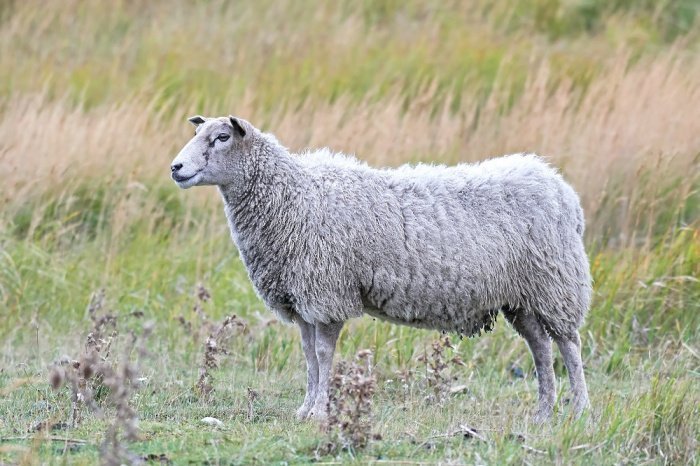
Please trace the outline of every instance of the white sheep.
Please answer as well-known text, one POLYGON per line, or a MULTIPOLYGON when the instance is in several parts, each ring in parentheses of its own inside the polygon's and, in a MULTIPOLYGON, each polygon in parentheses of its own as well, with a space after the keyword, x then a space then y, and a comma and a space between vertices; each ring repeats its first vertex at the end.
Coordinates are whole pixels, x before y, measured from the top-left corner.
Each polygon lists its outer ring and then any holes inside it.
POLYGON ((353 158, 323 150, 297 155, 289 153, 272 135, 261 132, 246 121, 235 117, 205 118, 197 116, 188 120, 196 126, 195 135, 171 163, 172 177, 181 188, 199 185, 218 185, 224 202, 231 234, 259 296, 282 320, 295 322, 300 327, 308 377, 306 396, 297 416, 321 418, 327 414, 328 386, 336 340, 346 320, 366 314, 405 325, 472 335, 491 328, 500 311, 531 347, 539 384, 539 402, 534 421, 541 422, 550 417, 556 397, 551 338, 557 342, 570 376, 574 412, 578 417, 588 403, 578 330, 588 310, 591 292, 589 266, 582 239, 584 219, 577 195, 558 173, 535 155, 511 155, 474 164, 461 164, 453 167, 422 165, 379 170, 371 168, 353 158))

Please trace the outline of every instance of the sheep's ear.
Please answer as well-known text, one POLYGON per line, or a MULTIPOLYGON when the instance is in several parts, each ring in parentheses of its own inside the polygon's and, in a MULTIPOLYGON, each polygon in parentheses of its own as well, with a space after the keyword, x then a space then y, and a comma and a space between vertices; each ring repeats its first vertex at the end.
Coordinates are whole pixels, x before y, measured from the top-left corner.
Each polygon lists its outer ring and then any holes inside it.
POLYGON ((247 132, 244 125, 243 121, 233 116, 229 115, 229 119, 235 132, 242 138, 245 137, 245 136, 247 132))
POLYGON ((189 118, 188 121, 194 125, 194 126, 198 126, 204 123, 205 122, 205 118, 201 116, 197 115, 189 118))

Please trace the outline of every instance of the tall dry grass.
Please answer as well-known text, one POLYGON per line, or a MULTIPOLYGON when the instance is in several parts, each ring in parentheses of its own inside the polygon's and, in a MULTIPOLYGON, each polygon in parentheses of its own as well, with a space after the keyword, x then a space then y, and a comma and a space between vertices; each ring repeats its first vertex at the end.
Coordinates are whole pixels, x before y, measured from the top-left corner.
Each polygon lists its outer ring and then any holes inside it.
MULTIPOLYGON (((550 67, 545 63, 533 68, 525 81, 521 98, 508 106, 509 95, 495 92, 483 103, 476 95, 463 94, 456 112, 448 102, 434 109, 435 85, 406 103, 398 88, 379 102, 353 100, 342 96, 330 104, 308 101, 292 109, 262 110, 252 92, 228 104, 230 111, 273 133, 292 150, 323 146, 353 154, 374 165, 389 166, 418 161, 440 163, 471 162, 507 153, 529 151, 543 155, 562 171, 581 194, 588 218, 590 238, 606 237, 624 243, 636 234, 651 235, 663 215, 687 223, 696 218, 698 205, 700 134, 697 130, 700 113, 700 62, 680 52, 644 59, 629 67, 629 56, 622 52, 612 66, 591 82, 585 92, 565 80, 552 85, 550 67)), ((99 219, 116 234, 131 223, 151 217, 163 199, 152 192, 168 188, 168 163, 192 133, 184 118, 192 112, 186 104, 164 113, 152 102, 136 96, 127 101, 85 109, 64 99, 52 99, 45 94, 13 96, 2 101, 0 120, 0 161, 6 174, 3 192, 5 226, 14 224, 21 209, 32 206, 31 219, 23 232, 32 234, 59 206, 67 221, 85 206, 75 197, 79 186, 88 186, 78 197, 89 197, 90 189, 100 190, 107 198, 100 203, 117 207, 98 212, 109 217, 99 219)), ((214 215, 219 213, 214 190, 195 190, 196 194, 188 193, 185 210, 206 208, 214 215)))

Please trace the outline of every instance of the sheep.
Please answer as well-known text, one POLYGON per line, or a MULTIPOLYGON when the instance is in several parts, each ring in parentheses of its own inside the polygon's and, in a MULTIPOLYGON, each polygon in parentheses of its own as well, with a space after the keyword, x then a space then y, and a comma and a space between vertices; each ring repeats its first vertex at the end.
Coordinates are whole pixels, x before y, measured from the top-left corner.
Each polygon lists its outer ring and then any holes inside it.
POLYGON ((262 132, 240 117, 190 118, 196 133, 171 163, 171 176, 180 188, 216 184, 223 199, 231 235, 259 297, 281 320, 299 325, 307 368, 307 392, 296 417, 322 419, 327 415, 328 389, 337 338, 346 320, 366 314, 395 323, 471 336, 491 329, 499 312, 527 342, 535 363, 539 388, 538 406, 532 420, 541 424, 551 417, 556 397, 551 338, 557 343, 569 374, 574 416, 579 417, 589 403, 581 356, 580 328, 588 309, 592 290, 587 256, 583 246, 584 217, 577 194, 552 167, 534 154, 515 154, 473 164, 404 166, 394 169, 375 169, 351 157, 324 149, 293 155, 270 134, 262 132))

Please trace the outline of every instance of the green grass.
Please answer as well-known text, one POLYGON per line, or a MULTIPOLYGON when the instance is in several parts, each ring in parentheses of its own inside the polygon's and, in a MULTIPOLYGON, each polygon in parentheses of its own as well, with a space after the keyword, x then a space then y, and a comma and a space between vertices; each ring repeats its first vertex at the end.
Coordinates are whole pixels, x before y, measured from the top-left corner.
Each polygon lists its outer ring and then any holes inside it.
POLYGON ((135 91, 166 111, 178 105, 225 111, 228 102, 236 102, 253 89, 265 90, 255 95, 256 106, 272 113, 282 105, 297 105, 307 99, 330 102, 344 94, 361 103, 369 94, 376 100, 398 90, 410 98, 433 83, 438 86, 437 103, 468 86, 486 97, 495 84, 518 89, 534 60, 553 63, 553 80, 569 75, 582 85, 595 73, 601 50, 631 47, 634 56, 652 53, 680 36, 694 48, 699 35, 692 27, 700 6, 691 0, 642 1, 592 1, 528 0, 513 7, 509 2, 429 3, 414 1, 341 2, 333 6, 310 0, 235 5, 221 1, 184 3, 152 2, 147 6, 120 1, 107 11, 98 1, 85 1, 68 7, 57 3, 38 8, 31 2, 10 2, 1 14, 5 16, 0 65, 0 90, 4 94, 44 90, 54 96, 68 96, 87 107, 131 97, 135 91), (505 68, 506 83, 494 81, 496 74, 505 68))
MULTIPOLYGON (((405 396, 385 366, 378 365, 380 388, 374 399, 374 430, 382 433, 382 439, 371 443, 366 450, 341 452, 335 458, 363 463, 377 459, 503 463, 508 462, 587 463, 604 464, 653 462, 692 463, 697 461, 698 404, 697 373, 691 373, 692 356, 681 352, 675 356, 674 368, 669 371, 665 362, 647 358, 633 373, 618 378, 594 365, 587 370, 593 409, 583 420, 573 422, 560 413, 550 425, 537 429, 527 423, 527 413, 536 401, 536 384, 530 370, 526 379, 512 379, 497 352, 504 346, 526 351, 510 332, 500 328, 487 346, 497 355, 486 363, 455 374, 459 382, 468 384, 469 391, 437 406, 425 401, 426 391, 418 374, 405 396), (456 431, 462 423, 478 431, 486 440, 446 434, 456 431)), ((180 465, 189 461, 237 464, 288 462, 330 461, 335 457, 323 455, 324 437, 313 423, 297 423, 292 415, 304 391, 298 354, 285 370, 255 370, 245 358, 225 365, 217 376, 215 401, 208 403, 197 400, 187 382, 196 379, 194 364, 178 360, 176 368, 147 368, 144 372, 148 380, 133 403, 140 414, 141 439, 130 446, 133 452, 143 456, 164 454, 180 465), (249 386, 260 392, 253 420, 247 420, 245 388, 249 386), (204 426, 199 419, 211 415, 225 422, 221 429, 204 426)), ((43 381, 36 381, 12 392, 0 405, 9 414, 3 418, 3 437, 24 436, 27 427, 46 418, 66 419, 69 405, 67 392, 52 392, 43 381)), ((3 445, 19 445, 31 450, 36 459, 88 464, 96 461, 104 423, 89 417, 83 425, 70 432, 57 431, 51 435, 88 440, 88 444, 63 453, 64 443, 53 442, 36 449, 30 441, 6 441, 3 445)), ((154 360, 174 351, 154 344, 154 360)), ((4 459, 10 461, 22 455, 6 453, 4 459)), ((366 322, 360 328, 370 332, 374 324, 366 322)), ((25 368, 23 375, 43 375, 25 368)), ((511 353, 513 361, 522 356, 511 353)), ((171 355, 162 364, 172 363, 171 355)))
MULTIPOLYGON (((57 249, 5 237, 0 282, 6 310, 0 390, 9 391, 0 403, 0 438, 34 436, 26 430, 41 420, 67 421, 71 408, 67 388, 54 393, 48 385, 47 366, 65 353, 77 357, 90 324, 85 311, 92 291, 103 284, 107 288, 108 308, 122 316, 141 309, 145 320, 155 320, 157 329, 141 374, 148 379, 133 401, 141 421, 141 439, 130 447, 139 455, 164 454, 178 463, 207 461, 239 464, 281 461, 301 462, 333 459, 323 454, 325 435, 312 423, 297 423, 292 417, 303 396, 305 370, 296 329, 273 321, 253 292, 223 225, 205 232, 177 233, 166 239, 137 233, 112 249, 110 262, 100 260, 101 245, 89 242, 78 247, 57 249), (215 372, 216 397, 207 403, 194 394, 203 345, 177 323, 179 315, 195 323, 193 285, 204 282, 214 298, 203 307, 213 320, 234 312, 250 324, 249 334, 236 336, 222 367, 215 372), (259 391, 254 420, 247 420, 246 386, 259 391), (202 426, 200 419, 211 415, 225 422, 221 429, 202 426), (29 382, 13 390, 12 382, 27 378, 29 382)), ((361 463, 377 459, 500 463, 506 461, 613 464, 619 462, 698 462, 695 450, 700 429, 700 404, 698 344, 700 290, 696 278, 700 261, 697 230, 684 229, 638 258, 634 251, 600 253, 592 259, 596 291, 594 306, 582 331, 592 410, 582 421, 572 422, 563 407, 551 425, 539 430, 528 424, 529 411, 535 406, 537 390, 533 366, 525 344, 501 318, 493 334, 456 342, 467 367, 451 369, 455 384, 465 384, 469 389, 437 407, 426 400, 425 369, 417 359, 437 333, 390 325, 367 318, 352 322, 339 339, 339 357, 350 358, 358 349, 369 348, 374 352, 379 388, 374 400, 374 429, 383 436, 365 450, 339 453, 339 459, 361 463), (487 440, 442 435, 457 431, 461 423, 478 430, 487 440), (395 372, 410 369, 415 375, 404 393, 395 372), (526 379, 512 378, 509 367, 513 364, 524 369, 526 379), (525 449, 517 435, 524 436, 526 445, 545 453, 525 449)), ((96 461, 105 423, 86 412, 84 424, 74 431, 56 431, 52 435, 86 440, 88 444, 63 452, 63 442, 3 441, 0 459, 15 462, 24 454, 6 449, 13 444, 32 452, 33 457, 87 464, 96 461)), ((567 394, 566 374, 560 359, 556 363, 561 398, 567 394)), ((138 322, 123 316, 122 328, 138 327, 138 322)))

